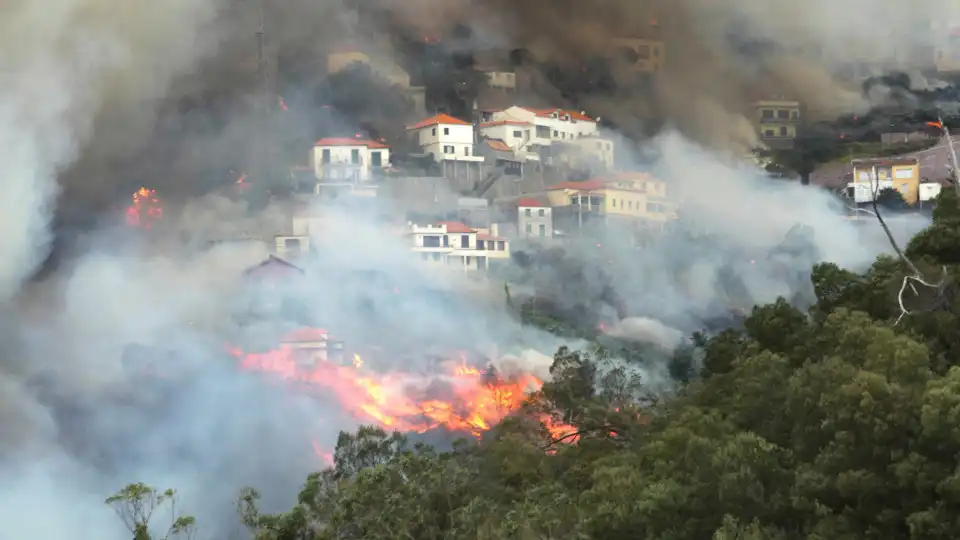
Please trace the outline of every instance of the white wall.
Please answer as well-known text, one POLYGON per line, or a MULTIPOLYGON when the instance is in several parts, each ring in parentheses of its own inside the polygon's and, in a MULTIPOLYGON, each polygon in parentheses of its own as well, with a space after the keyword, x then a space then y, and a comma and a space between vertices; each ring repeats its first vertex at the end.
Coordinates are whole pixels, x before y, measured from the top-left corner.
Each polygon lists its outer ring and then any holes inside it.
POLYGON ((549 130, 548 134, 542 137, 538 135, 535 128, 531 133, 531 142, 542 145, 549 145, 553 140, 568 141, 574 140, 582 136, 594 135, 599 131, 596 121, 583 121, 570 118, 564 119, 563 111, 557 111, 557 118, 537 116, 534 112, 524 108, 514 106, 502 111, 493 113, 492 117, 494 121, 513 120, 525 121, 549 130))
POLYGON ((472 125, 437 124, 416 130, 415 136, 418 144, 427 153, 432 154, 437 161, 448 160, 458 160, 475 161, 482 160, 482 157, 477 158, 474 143, 474 129, 472 125))
POLYGON ((530 141, 528 139, 532 137, 534 126, 529 124, 499 124, 479 128, 480 134, 488 138, 501 140, 508 146, 515 150, 520 150, 523 144, 530 141))
POLYGON ((390 150, 386 148, 369 148, 364 145, 339 146, 315 146, 311 153, 311 167, 318 178, 331 179, 331 175, 348 175, 343 180, 369 181, 372 176, 372 171, 377 168, 387 167, 390 162, 390 150), (329 150, 330 156, 330 170, 326 171, 323 159, 324 150, 329 150), (380 167, 374 167, 372 157, 375 153, 380 155, 380 167), (358 153, 358 163, 353 165, 352 154, 355 149, 358 153), (356 170, 355 177, 349 174, 356 170), (347 166, 339 170, 341 166, 347 166))

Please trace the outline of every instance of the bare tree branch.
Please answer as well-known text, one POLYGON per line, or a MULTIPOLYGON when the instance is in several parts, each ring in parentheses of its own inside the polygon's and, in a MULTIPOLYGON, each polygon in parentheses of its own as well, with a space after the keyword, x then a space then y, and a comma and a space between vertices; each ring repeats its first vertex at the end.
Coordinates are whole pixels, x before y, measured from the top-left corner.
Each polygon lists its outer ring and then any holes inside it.
POLYGON ((958 164, 956 152, 952 142, 952 138, 948 128, 944 123, 942 117, 938 117, 938 121, 944 135, 944 139, 950 151, 951 163, 950 171, 951 173, 951 181, 958 196, 960 196, 960 168, 958 168, 958 164))
MULTIPOLYGON (((934 289, 940 292, 947 276, 946 268, 943 269, 942 276, 939 282, 935 284, 925 279, 916 265, 910 260, 899 246, 880 212, 877 202, 879 194, 879 181, 874 170, 871 180, 872 195, 871 200, 873 212, 884 231, 892 247, 904 265, 913 273, 904 277, 897 296, 898 305, 901 311, 893 325, 897 325, 905 315, 909 315, 910 311, 904 306, 904 294, 909 286, 915 296, 920 296, 915 284, 934 289)), ((960 183, 955 182, 955 186, 960 190, 960 183)), ((949 144, 949 135, 946 136, 949 144)))

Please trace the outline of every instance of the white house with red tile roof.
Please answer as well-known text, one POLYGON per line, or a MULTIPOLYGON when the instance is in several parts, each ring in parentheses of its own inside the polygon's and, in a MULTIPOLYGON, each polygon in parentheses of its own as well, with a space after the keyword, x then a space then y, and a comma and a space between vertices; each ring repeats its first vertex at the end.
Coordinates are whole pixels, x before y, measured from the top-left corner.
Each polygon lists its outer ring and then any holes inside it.
POLYGON ((382 142, 359 137, 353 138, 324 138, 317 141, 311 151, 310 165, 318 180, 329 183, 346 183, 369 182, 379 173, 390 167, 390 148, 382 142))
MULTIPOLYGON (((564 144, 582 154, 581 147, 593 150, 597 147, 595 143, 577 144, 582 139, 599 136, 598 119, 591 118, 582 112, 557 108, 542 109, 513 106, 500 111, 487 111, 481 114, 481 122, 478 127, 480 134, 484 137, 501 141, 518 153, 526 154, 526 159, 532 159, 533 154, 550 165, 550 157, 558 151, 564 151, 559 147, 550 152, 545 149, 556 144, 564 144)), ((602 163, 613 163, 604 159, 602 163)))
POLYGON ((408 224, 412 245, 411 250, 419 254, 424 261, 436 265, 459 269, 467 272, 486 271, 489 267, 491 260, 509 260, 509 243, 507 239, 499 236, 497 230, 475 229, 458 222, 440 222, 435 224, 417 225, 412 223, 408 224))
POLYGON ((426 153, 432 154, 437 162, 452 161, 482 162, 484 157, 476 155, 475 149, 474 126, 469 122, 444 114, 439 114, 407 127, 407 132, 426 153))
POLYGON ((553 220, 552 209, 547 204, 536 199, 528 198, 521 198, 517 201, 518 227, 518 236, 528 238, 537 237, 553 237, 553 220))

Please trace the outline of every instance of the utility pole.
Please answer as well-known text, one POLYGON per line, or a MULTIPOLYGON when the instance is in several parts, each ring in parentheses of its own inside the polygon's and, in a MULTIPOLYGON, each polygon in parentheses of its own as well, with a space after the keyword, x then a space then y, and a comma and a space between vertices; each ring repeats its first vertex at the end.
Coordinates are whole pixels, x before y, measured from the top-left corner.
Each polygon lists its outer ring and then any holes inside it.
POLYGON ((257 116, 256 128, 259 132, 255 135, 254 168, 254 183, 253 188, 264 195, 270 189, 269 168, 269 142, 268 138, 270 113, 271 109, 269 79, 265 55, 265 0, 253 0, 257 2, 258 16, 258 24, 256 34, 258 91, 254 102, 255 112, 257 116))
POLYGON ((949 130, 943 121, 942 117, 938 117, 938 121, 944 134, 945 141, 950 151, 951 163, 951 170, 952 182, 956 193, 960 197, 960 169, 958 169, 958 163, 956 153, 949 130))

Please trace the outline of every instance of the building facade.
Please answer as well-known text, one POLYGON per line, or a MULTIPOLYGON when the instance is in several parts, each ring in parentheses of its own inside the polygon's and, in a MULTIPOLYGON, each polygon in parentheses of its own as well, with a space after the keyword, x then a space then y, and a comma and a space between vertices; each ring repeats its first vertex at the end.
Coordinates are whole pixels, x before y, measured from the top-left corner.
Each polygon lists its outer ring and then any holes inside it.
POLYGON ((546 192, 550 206, 555 209, 566 208, 568 214, 571 210, 579 216, 585 213, 592 216, 624 218, 651 224, 663 224, 676 218, 676 205, 668 197, 666 182, 645 173, 632 172, 612 174, 581 182, 565 182, 551 186, 546 192))
POLYGON ((517 204, 518 224, 518 236, 524 238, 548 238, 553 236, 553 210, 546 204, 534 199, 528 198, 520 198, 517 204))
POLYGON ((508 261, 510 256, 508 239, 499 236, 495 226, 490 229, 475 229, 458 222, 440 222, 435 224, 417 225, 410 222, 411 249, 421 257, 425 262, 465 272, 486 272, 491 266, 491 261, 495 264, 508 261))
POLYGON ((781 97, 757 100, 753 105, 756 113, 755 122, 761 139, 771 147, 791 147, 797 134, 797 129, 801 121, 801 102, 781 97))
POLYGON ((311 151, 310 166, 319 182, 348 183, 369 182, 390 166, 390 148, 382 142, 359 138, 325 138, 317 141, 311 151))
POLYGON ((919 160, 915 158, 896 158, 894 159, 874 159, 856 160, 852 162, 853 169, 852 178, 847 187, 855 201, 859 203, 872 201, 875 194, 884 189, 896 189, 908 204, 915 204, 920 198, 920 187, 921 181, 919 167, 919 160))

